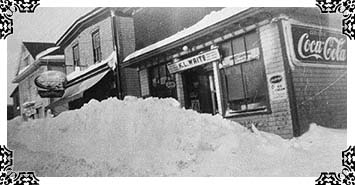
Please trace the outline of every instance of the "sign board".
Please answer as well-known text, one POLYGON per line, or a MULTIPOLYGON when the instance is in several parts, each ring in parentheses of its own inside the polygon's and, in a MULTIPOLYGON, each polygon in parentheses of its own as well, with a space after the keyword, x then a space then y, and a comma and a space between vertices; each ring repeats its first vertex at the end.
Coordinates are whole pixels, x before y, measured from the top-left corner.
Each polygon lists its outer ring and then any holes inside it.
POLYGON ((211 62, 220 59, 220 55, 218 51, 218 49, 214 49, 207 52, 191 57, 174 63, 168 65, 168 69, 171 74, 174 73, 182 71, 211 62))
POLYGON ((172 80, 168 80, 168 82, 167 80, 165 84, 167 88, 172 89, 176 87, 176 82, 172 80))
POLYGON ((285 76, 283 72, 279 72, 281 73, 276 73, 269 75, 268 76, 268 81, 270 97, 270 100, 279 100, 284 99, 287 97, 287 93, 286 82, 285 76))
POLYGON ((66 76, 63 72, 57 71, 45 71, 35 78, 34 82, 37 87, 38 87, 37 91, 41 98, 50 98, 59 97, 63 96, 66 83, 66 76))
POLYGON ((37 91, 41 98, 57 98, 62 97, 65 91, 64 92, 64 88, 63 90, 58 90, 44 89, 38 88, 37 91))
POLYGON ((259 59, 260 55, 259 48, 257 47, 258 48, 253 48, 248 50, 247 52, 243 52, 237 53, 235 54, 224 58, 222 62, 222 67, 226 67, 234 65, 240 63, 253 60, 255 59, 259 59))
POLYGON ((309 64, 313 64, 342 65, 346 65, 347 59, 347 52, 346 37, 341 33, 329 30, 292 24, 291 27, 294 51, 296 59, 303 63, 309 64))
POLYGON ((196 110, 194 111, 200 112, 200 103, 198 99, 194 99, 196 100, 191 100, 191 109, 196 110))

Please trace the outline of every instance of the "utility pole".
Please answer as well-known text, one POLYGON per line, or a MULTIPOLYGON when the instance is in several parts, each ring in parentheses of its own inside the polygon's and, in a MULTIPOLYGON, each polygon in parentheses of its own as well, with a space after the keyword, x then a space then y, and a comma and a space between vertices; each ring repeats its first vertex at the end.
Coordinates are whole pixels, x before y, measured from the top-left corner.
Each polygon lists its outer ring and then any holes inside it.
POLYGON ((123 98, 121 78, 120 64, 119 53, 119 49, 117 32, 116 21, 116 16, 115 12, 113 8, 110 8, 111 18, 112 37, 113 39, 113 47, 116 55, 117 63, 115 70, 115 82, 117 90, 116 93, 117 98, 122 100, 123 98))

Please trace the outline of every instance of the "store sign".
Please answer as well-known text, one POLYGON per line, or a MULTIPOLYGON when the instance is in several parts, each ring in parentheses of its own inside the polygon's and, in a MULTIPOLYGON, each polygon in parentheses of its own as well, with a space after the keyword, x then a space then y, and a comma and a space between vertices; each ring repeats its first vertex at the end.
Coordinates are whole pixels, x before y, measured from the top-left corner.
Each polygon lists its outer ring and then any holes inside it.
POLYGON ((286 81, 284 73, 273 73, 275 74, 268 75, 268 82, 269 86, 270 98, 272 100, 280 100, 286 98, 287 96, 286 81))
POLYGON ((237 53, 235 54, 224 58, 222 62, 222 67, 226 67, 231 66, 236 64, 245 62, 257 59, 259 59, 260 55, 259 48, 257 47, 258 48, 253 48, 248 50, 247 52, 243 52, 237 53))
POLYGON ((58 98, 63 96, 65 91, 63 90, 50 90, 38 88, 37 91, 40 97, 43 98, 56 98, 56 97, 58 98))
POLYGON ((57 71, 45 71, 35 78, 34 82, 37 87, 38 87, 37 91, 41 98, 49 98, 62 97, 64 93, 66 82, 66 76, 63 72, 57 71))
POLYGON ((181 71, 182 71, 208 63, 220 59, 220 55, 217 48, 213 50, 209 51, 183 60, 168 65, 168 69, 170 73, 175 73, 181 71))
POLYGON ((297 25, 292 25, 291 30, 292 31, 293 45, 296 59, 303 63, 317 64, 340 65, 346 65, 346 59, 347 52, 346 37, 340 33, 333 31, 317 28, 303 26, 297 25))
POLYGON ((171 80, 168 81, 167 80, 165 84, 167 88, 172 89, 176 87, 176 85, 175 81, 171 80))
POLYGON ((28 117, 36 113, 36 111, 34 107, 35 106, 35 102, 33 101, 29 102, 26 102, 22 104, 25 115, 28 117))
POLYGON ((235 63, 239 63, 247 61, 252 61, 250 60, 258 59, 259 57, 259 48, 254 48, 247 51, 248 52, 243 52, 235 54, 234 57, 235 63))

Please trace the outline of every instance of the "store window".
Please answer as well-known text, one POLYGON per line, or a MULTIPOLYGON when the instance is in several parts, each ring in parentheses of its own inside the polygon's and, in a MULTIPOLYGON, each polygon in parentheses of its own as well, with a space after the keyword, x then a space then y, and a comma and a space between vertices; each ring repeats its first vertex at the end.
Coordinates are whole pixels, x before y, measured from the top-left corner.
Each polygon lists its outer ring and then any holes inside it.
POLYGON ((161 65, 159 65, 149 68, 150 94, 155 97, 165 98, 168 97, 172 97, 176 98, 176 83, 174 75, 170 74, 165 63, 161 65))
POLYGON ((267 93, 267 87, 264 66, 260 58, 259 47, 259 40, 255 31, 223 43, 220 47, 224 58, 222 62, 223 70, 222 68, 226 94, 225 98, 227 103, 226 111, 226 115, 231 115, 246 112, 251 112, 263 110, 266 110, 268 106, 267 93))
POLYGON ((79 48, 79 44, 75 44, 72 48, 73 52, 73 66, 75 71, 79 68, 80 64, 80 57, 79 48))
POLYGON ((96 31, 92 33, 92 39, 93 51, 94 59, 94 63, 101 62, 102 58, 101 48, 100 41, 100 34, 99 30, 96 30, 96 31))

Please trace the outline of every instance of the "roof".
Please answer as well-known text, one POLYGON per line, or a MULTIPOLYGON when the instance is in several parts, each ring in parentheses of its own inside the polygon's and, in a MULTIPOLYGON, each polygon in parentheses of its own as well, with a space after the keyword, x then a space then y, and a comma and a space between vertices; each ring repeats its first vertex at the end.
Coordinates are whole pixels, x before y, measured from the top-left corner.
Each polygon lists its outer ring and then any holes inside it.
MULTIPOLYGON (((29 65, 26 66, 17 72, 17 74, 12 82, 17 83, 35 70, 41 65, 53 65, 53 63, 61 63, 65 64, 64 56, 64 52, 62 48, 58 47, 54 47, 50 44, 49 44, 45 46, 51 46, 41 51, 34 56, 35 61, 29 65)), ((30 45, 34 45, 36 44, 32 44, 30 45)))
MULTIPOLYGON (((74 36, 79 32, 80 32, 80 29, 84 29, 87 27, 93 25, 91 24, 85 24, 88 22, 95 19, 96 18, 101 15, 104 15, 109 16, 110 14, 109 10, 112 8, 106 7, 97 7, 99 8, 95 8, 77 19, 72 24, 57 41, 56 44, 60 46, 66 43, 70 38, 74 36)), ((121 8, 116 8, 116 10, 120 10, 122 13, 127 14, 129 15, 133 13, 134 9, 138 9, 136 8, 129 8, 119 7, 121 8)))
POLYGON ((13 97, 15 93, 19 90, 19 86, 17 84, 16 86, 13 90, 10 95, 10 97, 13 97))
POLYGON ((218 23, 235 15, 239 14, 244 11, 250 8, 246 7, 228 7, 216 12, 214 11, 207 15, 205 17, 195 24, 167 38, 141 49, 134 52, 127 56, 122 62, 126 62, 132 59, 148 53, 168 45, 179 40, 198 32, 209 27, 218 23))
POLYGON ((75 30, 85 21, 86 21, 91 18, 98 14, 98 13, 103 11, 106 8, 100 7, 98 7, 85 14, 74 21, 73 23, 64 33, 58 40, 56 43, 57 45, 61 45, 68 36, 72 35, 75 30))
POLYGON ((64 50, 61 48, 57 46, 56 47, 52 47, 45 50, 41 52, 37 55, 36 56, 35 60, 37 60, 43 58, 47 56, 52 56, 63 55, 64 57, 64 50))
POLYGON ((28 42, 24 41, 23 44, 34 59, 35 59, 38 54, 43 51, 51 47, 54 47, 55 45, 55 43, 39 42, 28 42))

